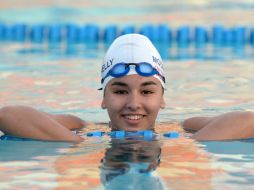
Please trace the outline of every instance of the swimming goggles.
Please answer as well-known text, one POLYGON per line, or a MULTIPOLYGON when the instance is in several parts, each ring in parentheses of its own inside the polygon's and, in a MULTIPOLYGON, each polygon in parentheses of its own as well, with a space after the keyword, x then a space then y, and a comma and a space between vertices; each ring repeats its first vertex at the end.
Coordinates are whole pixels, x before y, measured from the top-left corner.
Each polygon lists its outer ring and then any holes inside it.
POLYGON ((146 62, 136 63, 125 63, 121 62, 123 63, 118 63, 111 68, 104 78, 101 79, 101 83, 103 84, 104 80, 109 76, 111 76, 115 78, 119 78, 124 76, 127 75, 130 70, 130 65, 134 65, 135 66, 135 70, 140 76, 144 76, 147 77, 155 75, 159 75, 165 84, 165 77, 160 74, 152 65, 146 62))

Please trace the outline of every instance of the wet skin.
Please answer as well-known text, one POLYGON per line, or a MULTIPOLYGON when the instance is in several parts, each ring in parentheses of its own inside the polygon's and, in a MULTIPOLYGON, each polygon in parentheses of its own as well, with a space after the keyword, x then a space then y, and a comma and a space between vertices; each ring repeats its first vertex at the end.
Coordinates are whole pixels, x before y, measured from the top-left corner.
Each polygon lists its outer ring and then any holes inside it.
POLYGON ((115 78, 110 81, 107 85, 105 89, 104 96, 101 104, 102 108, 107 109, 111 122, 111 126, 113 130, 119 130, 134 131, 148 129, 153 129, 155 124, 156 117, 160 109, 165 107, 165 102, 163 96, 163 90, 159 80, 154 77, 143 77, 135 74, 119 78, 115 78))

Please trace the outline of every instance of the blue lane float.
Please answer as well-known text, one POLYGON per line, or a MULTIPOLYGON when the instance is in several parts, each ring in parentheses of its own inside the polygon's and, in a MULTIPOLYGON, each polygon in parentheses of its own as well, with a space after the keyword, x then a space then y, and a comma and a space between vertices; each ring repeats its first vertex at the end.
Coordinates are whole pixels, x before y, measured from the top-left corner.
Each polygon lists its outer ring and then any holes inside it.
MULTIPOLYGON (((160 135, 151 130, 143 130, 132 132, 125 131, 121 130, 122 131, 113 131, 108 133, 100 131, 96 131, 90 132, 85 135, 88 137, 96 137, 109 136, 112 138, 122 139, 123 138, 141 138, 145 140, 152 140, 159 136, 161 136, 160 135)), ((177 138, 179 137, 179 133, 177 132, 168 132, 161 135, 167 138, 177 138)))
POLYGON ((152 42, 157 43, 155 42, 171 43, 172 41, 172 32, 169 27, 168 25, 164 24, 159 24, 158 26, 150 24, 148 24, 141 27, 139 33, 144 35, 148 37, 152 42))
POLYGON ((80 32, 78 36, 79 36, 79 42, 89 42, 89 43, 93 42, 95 43, 99 41, 100 39, 100 31, 99 33, 100 29, 99 26, 95 24, 89 24, 82 26, 80 30, 80 32))
POLYGON ((195 26, 194 33, 194 37, 195 43, 200 44, 202 44, 207 43, 209 38, 208 39, 208 34, 207 29, 203 27, 197 26, 196 28, 195 26))
POLYGON ((122 35, 127 34, 136 33, 136 30, 134 25, 127 25, 123 27, 121 35, 122 33, 122 35))
POLYGON ((107 25, 103 27, 96 24, 91 23, 80 25, 74 23, 62 24, 50 24, 52 25, 42 24, 28 25, 24 23, 20 23, 10 24, 0 23, 0 40, 4 41, 25 42, 23 41, 38 42, 59 43, 63 42, 68 43, 79 43, 92 42, 96 43, 101 42, 110 43, 120 35, 131 33, 139 33, 147 36, 151 41, 161 43, 176 43, 182 45, 191 43, 200 44, 208 43, 226 45, 244 44, 247 43, 254 44, 254 29, 246 26, 242 26, 226 27, 222 25, 212 25, 208 28, 203 26, 192 26, 183 25, 173 29, 169 25, 164 23, 156 25, 148 23, 138 27, 130 24, 119 27, 121 26, 113 24, 107 25))
POLYGON ((106 26, 104 30, 103 39, 105 43, 109 43, 114 42, 112 41, 118 37, 118 29, 116 25, 109 25, 107 26, 106 26))
POLYGON ((1 40, 5 39, 5 35, 6 27, 4 24, 0 23, 0 38, 1 40))
POLYGON ((160 24, 158 27, 158 36, 159 36, 158 38, 159 42, 167 43, 171 43, 173 40, 172 32, 169 26, 165 24, 160 24))
POLYGON ((30 28, 29 37, 32 42, 35 42, 40 43, 44 41, 44 37, 46 29, 46 26, 41 24, 37 24, 39 25, 35 25, 30 28))
POLYGON ((250 42, 253 46, 254 44, 254 28, 252 28, 250 32, 250 42))
POLYGON ((48 33, 47 32, 48 36, 47 34, 48 41, 53 43, 58 42, 60 42, 62 40, 63 36, 63 29, 62 27, 64 26, 57 24, 55 25, 53 25, 49 26, 48 33))
POLYGON ((233 34, 232 29, 225 29, 224 32, 224 43, 227 45, 231 45, 233 42, 234 38, 233 34))
POLYGON ((17 41, 25 41, 25 40, 27 36, 26 37, 27 29, 27 25, 23 24, 16 24, 12 26, 10 30, 11 30, 11 36, 12 40, 17 41))
POLYGON ((213 26, 212 30, 211 41, 216 44, 223 44, 224 40, 224 28, 225 27, 221 26, 215 25, 217 26, 213 26))
POLYGON ((147 24, 147 25, 142 26, 139 33, 144 35, 147 36, 150 40, 154 42, 154 41, 158 41, 158 36, 159 38, 157 27, 155 27, 155 26, 151 24, 147 24))
POLYGON ((80 31, 80 27, 79 27, 76 25, 72 24, 68 24, 66 27, 66 38, 67 42, 72 43, 77 43, 79 40, 80 31))
MULTIPOLYGON (((123 131, 125 130, 121 130, 119 131, 106 132, 100 131, 95 131, 89 132, 84 136, 91 137, 95 137, 100 138, 104 136, 110 136, 111 138, 120 139, 126 139, 124 138, 131 139, 135 139, 152 140, 160 136, 160 135, 151 130, 142 130, 133 132, 123 131)), ((21 141, 35 141, 35 139, 25 138, 12 136, 10 135, 2 135, 0 138, 0 140, 4 140, 21 141)), ((167 132, 161 135, 162 136, 168 138, 175 139, 179 137, 179 133, 177 132, 167 132)))
POLYGON ((240 44, 245 43, 246 41, 246 27, 239 26, 234 28, 233 29, 233 37, 234 35, 233 40, 234 40, 233 43, 240 44))
POLYGON ((191 37, 190 28, 187 26, 182 26, 177 29, 176 39, 178 44, 187 44, 191 42, 191 37))

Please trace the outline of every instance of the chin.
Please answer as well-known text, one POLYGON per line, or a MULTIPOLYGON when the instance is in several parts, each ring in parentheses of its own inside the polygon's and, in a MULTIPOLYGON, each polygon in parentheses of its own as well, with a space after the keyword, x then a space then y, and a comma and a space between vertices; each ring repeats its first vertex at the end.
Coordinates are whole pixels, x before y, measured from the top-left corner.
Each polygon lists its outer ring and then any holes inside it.
POLYGON ((122 130, 129 131, 133 132, 132 131, 147 130, 151 129, 151 128, 139 126, 124 126, 124 127, 120 129, 122 130))
POLYGON ((111 124, 112 131, 113 130, 121 130, 128 131, 132 132, 141 130, 153 130, 154 128, 154 127, 150 125, 146 125, 141 123, 130 123, 132 124, 128 123, 121 122, 117 122, 116 121, 117 125, 114 125, 113 121, 111 124))

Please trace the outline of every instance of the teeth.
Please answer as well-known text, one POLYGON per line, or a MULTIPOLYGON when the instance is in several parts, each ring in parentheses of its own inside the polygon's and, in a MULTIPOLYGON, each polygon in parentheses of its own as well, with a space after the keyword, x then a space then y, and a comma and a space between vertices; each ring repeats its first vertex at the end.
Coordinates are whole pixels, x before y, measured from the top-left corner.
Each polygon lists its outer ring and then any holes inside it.
POLYGON ((140 115, 126 115, 124 116, 126 119, 133 120, 137 120, 142 118, 144 116, 140 115))

